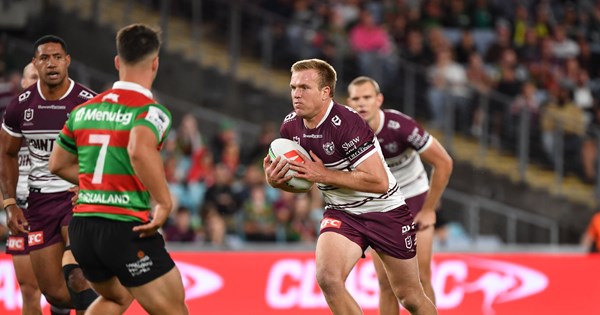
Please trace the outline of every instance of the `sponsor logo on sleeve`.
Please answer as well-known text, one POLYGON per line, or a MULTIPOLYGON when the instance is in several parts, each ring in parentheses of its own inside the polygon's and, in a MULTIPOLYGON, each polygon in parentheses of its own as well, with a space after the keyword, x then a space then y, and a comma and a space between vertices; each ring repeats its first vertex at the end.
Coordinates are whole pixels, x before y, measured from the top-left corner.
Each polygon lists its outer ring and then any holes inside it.
POLYGON ((78 97, 89 100, 89 99, 93 98, 94 95, 91 93, 85 90, 83 90, 79 93, 78 97))
POLYGON ((163 137, 170 124, 170 119, 168 115, 162 110, 155 106, 150 106, 148 110, 148 114, 146 115, 145 119, 153 125, 157 130, 159 134, 159 138, 163 137))
POLYGON ((18 100, 20 104, 21 103, 28 99, 31 95, 31 91, 27 91, 23 93, 18 96, 18 100))
POLYGON ((393 129, 399 129, 400 127, 400 123, 396 121, 392 120, 390 120, 387 125, 388 128, 393 129))
POLYGON ((331 121, 334 125, 339 127, 340 125, 341 127, 341 118, 338 117, 340 116, 335 115, 331 120, 331 121))

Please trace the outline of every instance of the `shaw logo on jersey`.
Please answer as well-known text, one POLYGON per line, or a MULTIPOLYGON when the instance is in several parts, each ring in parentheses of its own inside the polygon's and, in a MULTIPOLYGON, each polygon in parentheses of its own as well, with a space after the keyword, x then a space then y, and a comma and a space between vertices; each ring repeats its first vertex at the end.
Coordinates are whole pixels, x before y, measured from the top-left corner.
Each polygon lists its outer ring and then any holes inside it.
POLYGON ((120 111, 115 112, 113 111, 103 111, 96 108, 92 109, 88 109, 84 107, 78 110, 75 116, 75 121, 104 121, 120 123, 126 125, 130 123, 132 119, 133 113, 124 113, 120 111))

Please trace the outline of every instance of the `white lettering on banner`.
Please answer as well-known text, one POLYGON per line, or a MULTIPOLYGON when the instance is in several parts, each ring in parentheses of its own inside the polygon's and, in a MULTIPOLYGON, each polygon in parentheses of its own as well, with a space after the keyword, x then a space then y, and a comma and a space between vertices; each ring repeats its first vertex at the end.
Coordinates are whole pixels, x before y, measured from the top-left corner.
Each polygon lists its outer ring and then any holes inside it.
POLYGON ((446 260, 432 266, 433 276, 432 282, 436 295, 436 302, 439 309, 457 308, 463 301, 466 294, 482 292, 483 298, 481 309, 483 315, 491 315, 495 313, 493 305, 520 299, 542 292, 547 288, 549 280, 543 273, 517 264, 494 260, 470 257, 466 257, 460 260, 446 260), (454 283, 455 287, 448 288, 447 283, 454 283), (468 276, 476 273, 476 277, 468 276))
POLYGON ((11 260, 0 260, 0 303, 3 303, 5 308, 8 310, 14 310, 21 307, 22 303, 21 300, 21 296, 11 260))
MULTIPOLYGON (((494 315, 493 305, 524 298, 538 293, 544 290, 548 284, 548 279, 544 274, 532 269, 512 263, 494 260, 466 257, 460 260, 447 260, 434 264, 432 282, 435 290, 438 309, 451 309, 458 308, 463 302, 467 295, 478 295, 483 294, 481 309, 484 315, 494 315)), ((304 261, 293 259, 283 259, 274 263, 269 273, 266 291, 266 301, 269 306, 278 309, 303 308, 327 308, 327 304, 315 280, 315 260, 304 261)), ((346 287, 363 309, 376 309, 378 305, 378 298, 379 290, 374 265, 369 261, 360 262, 352 271, 346 282, 346 287)))
MULTIPOLYGON (((212 294, 223 288, 224 281, 217 273, 197 265, 176 261, 176 264, 180 272, 185 290, 185 296, 186 300, 190 300, 195 299, 212 294)), ((22 298, 14 270, 12 260, 10 259, 0 259, 0 315, 2 310, 15 311, 22 309, 22 298)), ((42 296, 42 309, 48 304, 45 298, 42 296)))
POLYGON ((180 272, 185 290, 185 299, 190 300, 209 295, 218 291, 223 287, 224 282, 220 275, 212 271, 197 265, 176 261, 176 264, 180 272))
MULTIPOLYGON (((266 290, 266 299, 269 306, 276 309, 287 309, 299 307, 304 309, 317 308, 327 308, 326 302, 316 282, 315 273, 315 260, 309 260, 303 261, 294 259, 285 259, 275 262, 269 273, 266 290), (288 284, 284 287, 284 283, 288 284)), ((378 285, 375 270, 372 263, 362 263, 353 269, 346 282, 346 286, 348 290, 364 308, 375 308, 378 304, 378 285)))

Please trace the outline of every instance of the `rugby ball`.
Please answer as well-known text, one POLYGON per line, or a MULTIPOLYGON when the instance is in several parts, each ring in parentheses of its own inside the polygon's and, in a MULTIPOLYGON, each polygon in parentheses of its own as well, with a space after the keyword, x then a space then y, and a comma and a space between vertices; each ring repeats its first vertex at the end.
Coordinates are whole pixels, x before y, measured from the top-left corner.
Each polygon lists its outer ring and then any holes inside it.
MULTIPOLYGON (((302 153, 305 157, 310 157, 309 153, 301 146, 294 141, 284 138, 279 138, 272 141, 269 150, 269 155, 272 160, 276 159, 279 155, 283 159, 296 161, 304 163, 304 158, 298 153, 302 153)), ((313 183, 305 179, 295 177, 287 182, 287 185, 297 190, 308 191, 313 183)), ((285 176, 298 174, 293 170, 289 170, 285 176)))

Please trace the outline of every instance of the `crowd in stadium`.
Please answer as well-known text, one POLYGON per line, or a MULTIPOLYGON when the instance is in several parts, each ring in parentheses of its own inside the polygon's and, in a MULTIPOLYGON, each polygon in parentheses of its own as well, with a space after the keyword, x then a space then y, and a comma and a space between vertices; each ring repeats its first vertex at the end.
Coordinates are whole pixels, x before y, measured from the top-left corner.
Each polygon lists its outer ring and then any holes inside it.
MULTIPOLYGON (((540 161, 553 165, 556 129, 564 130, 565 168, 588 183, 596 179, 596 129, 600 127, 600 80, 600 6, 593 1, 560 1, 426 0, 422 1, 400 0, 393 1, 357 0, 320 1, 314 0, 261 0, 255 4, 286 19, 288 24, 272 26, 278 39, 275 64, 286 70, 297 58, 318 57, 327 60, 342 60, 347 66, 344 76, 368 75, 383 83, 382 89, 390 99, 401 100, 394 84, 403 78, 400 64, 407 63, 426 69, 418 99, 419 113, 424 113, 430 127, 437 128, 442 124, 446 97, 456 103, 457 131, 471 137, 481 136, 483 119, 489 119, 493 146, 510 151, 515 150, 518 117, 526 110, 531 116, 531 146, 540 161), (483 95, 502 95, 491 100, 489 113, 483 113, 477 99, 483 95), (310 45, 305 47, 298 46, 306 40, 310 45)), ((196 119, 191 115, 183 118, 179 126, 174 127, 162 153, 171 191, 177 202, 176 210, 164 231, 168 241, 206 241, 216 245, 226 244, 228 235, 236 235, 247 241, 291 241, 314 242, 322 209, 319 193, 291 194, 276 190, 265 183, 261 163, 271 140, 278 137, 277 124, 266 124, 253 147, 240 143, 236 128, 225 120, 215 138, 207 139, 198 131, 196 119)), ((14 96, 19 79, 9 70, 18 69, 0 49, 1 95, 14 96)), ((180 8, 189 5, 190 1, 178 1, 180 8)))

